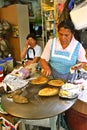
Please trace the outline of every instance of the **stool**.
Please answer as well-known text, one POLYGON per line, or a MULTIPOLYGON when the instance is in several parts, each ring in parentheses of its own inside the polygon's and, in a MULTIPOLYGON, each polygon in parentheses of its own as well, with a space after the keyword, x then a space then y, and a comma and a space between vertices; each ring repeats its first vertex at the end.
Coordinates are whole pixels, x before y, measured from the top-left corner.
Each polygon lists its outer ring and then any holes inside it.
POLYGON ((25 125, 28 124, 34 126, 39 126, 51 128, 51 130, 57 130, 57 124, 56 126, 57 118, 59 116, 55 116, 53 117, 44 119, 36 120, 31 120, 21 119, 22 129, 22 130, 26 130, 26 129, 25 125))

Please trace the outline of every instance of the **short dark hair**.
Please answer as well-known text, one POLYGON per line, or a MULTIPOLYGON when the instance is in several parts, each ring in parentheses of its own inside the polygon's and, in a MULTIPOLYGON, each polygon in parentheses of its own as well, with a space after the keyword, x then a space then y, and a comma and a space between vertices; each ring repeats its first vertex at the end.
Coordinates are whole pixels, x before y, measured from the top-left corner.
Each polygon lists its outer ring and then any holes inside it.
POLYGON ((63 27, 67 29, 70 29, 73 34, 75 32, 75 28, 74 25, 71 20, 66 20, 62 21, 60 24, 59 22, 58 28, 58 32, 62 26, 63 27))
POLYGON ((28 40, 29 37, 30 39, 30 37, 36 40, 36 35, 35 37, 34 33, 31 33, 27 35, 26 39, 28 40))

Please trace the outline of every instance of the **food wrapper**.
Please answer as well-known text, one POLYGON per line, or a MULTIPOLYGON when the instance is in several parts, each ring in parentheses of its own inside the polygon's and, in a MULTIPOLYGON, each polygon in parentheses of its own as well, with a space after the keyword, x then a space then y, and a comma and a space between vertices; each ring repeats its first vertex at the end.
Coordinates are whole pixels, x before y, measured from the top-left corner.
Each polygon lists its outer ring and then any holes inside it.
POLYGON ((10 86, 8 87, 12 90, 10 91, 14 91, 21 88, 25 87, 28 83, 29 82, 20 78, 21 77, 14 76, 10 74, 6 75, 6 76, 3 81, 4 85, 3 85, 6 91, 8 89, 5 87, 10 86))
POLYGON ((25 79, 29 77, 30 77, 30 71, 27 69, 23 67, 19 67, 21 68, 15 69, 11 72, 11 75, 13 75, 17 77, 20 77, 21 79, 25 79))
POLYGON ((25 69, 26 68, 21 68, 18 73, 19 73, 20 77, 23 79, 25 79, 30 76, 30 74, 29 70, 25 69))

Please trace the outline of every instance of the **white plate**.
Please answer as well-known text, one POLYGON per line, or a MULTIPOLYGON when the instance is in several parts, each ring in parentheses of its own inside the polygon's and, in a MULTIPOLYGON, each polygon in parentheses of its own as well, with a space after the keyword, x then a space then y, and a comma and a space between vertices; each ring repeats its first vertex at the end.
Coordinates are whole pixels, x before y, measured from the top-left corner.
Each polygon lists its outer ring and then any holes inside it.
POLYGON ((63 96, 59 95, 59 97, 67 99, 73 99, 79 97, 77 96, 79 95, 75 94, 71 96, 63 96))

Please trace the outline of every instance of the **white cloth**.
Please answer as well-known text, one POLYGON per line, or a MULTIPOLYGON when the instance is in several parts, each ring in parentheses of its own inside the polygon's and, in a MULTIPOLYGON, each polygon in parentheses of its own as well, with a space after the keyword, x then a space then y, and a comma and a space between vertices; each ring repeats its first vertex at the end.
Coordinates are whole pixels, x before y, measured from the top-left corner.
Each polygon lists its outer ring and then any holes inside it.
MULTIPOLYGON (((78 98, 80 100, 87 103, 87 78, 86 80, 82 78, 74 81, 75 83, 80 85, 83 90, 81 91, 80 92, 78 98)), ((85 69, 79 69, 85 72, 87 72, 87 71, 83 70, 85 69)))
POLYGON ((87 103, 87 89, 86 89, 82 91, 79 95, 78 99, 82 101, 87 103))

